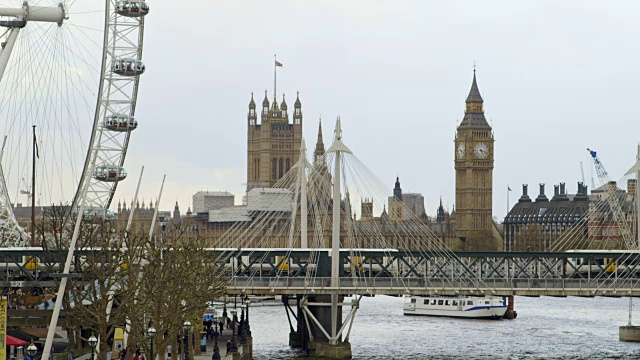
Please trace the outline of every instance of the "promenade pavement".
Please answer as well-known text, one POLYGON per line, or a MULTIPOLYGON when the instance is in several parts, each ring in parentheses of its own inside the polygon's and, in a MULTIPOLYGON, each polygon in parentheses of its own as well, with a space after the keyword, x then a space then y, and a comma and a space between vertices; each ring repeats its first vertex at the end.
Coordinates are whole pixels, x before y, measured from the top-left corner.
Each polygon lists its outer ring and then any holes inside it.
MULTIPOLYGON (((224 329, 222 333, 218 338, 219 354, 220 352, 221 359, 230 359, 231 356, 226 357, 226 346, 227 340, 231 340, 232 336, 232 331, 228 329, 224 329)), ((213 345, 213 340, 208 340, 206 347, 207 348, 206 352, 199 355, 194 355, 194 360, 211 360, 213 353, 214 343, 213 345)), ((237 338, 237 339, 239 343, 239 339, 237 338)))

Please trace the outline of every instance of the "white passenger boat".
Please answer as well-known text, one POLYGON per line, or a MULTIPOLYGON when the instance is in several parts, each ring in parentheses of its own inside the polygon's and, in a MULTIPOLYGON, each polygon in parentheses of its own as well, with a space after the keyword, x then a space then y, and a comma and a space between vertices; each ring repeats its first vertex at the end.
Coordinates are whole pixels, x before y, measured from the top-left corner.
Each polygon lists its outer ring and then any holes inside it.
POLYGON ((404 315, 413 315, 434 316, 464 318, 481 319, 502 319, 506 313, 508 305, 506 297, 498 296, 440 296, 434 295, 432 296, 405 296, 405 302, 403 308, 404 315))

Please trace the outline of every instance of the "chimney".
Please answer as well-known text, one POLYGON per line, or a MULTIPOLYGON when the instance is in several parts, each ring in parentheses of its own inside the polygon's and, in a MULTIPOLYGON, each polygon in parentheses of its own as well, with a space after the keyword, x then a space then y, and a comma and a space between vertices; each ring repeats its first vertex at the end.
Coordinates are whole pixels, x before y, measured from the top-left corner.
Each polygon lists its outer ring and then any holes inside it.
POLYGON ((609 189, 607 190, 611 190, 611 189, 615 191, 616 189, 617 191, 617 182, 615 181, 609 181, 608 186, 609 189))
POLYGON ((551 201, 557 201, 560 194, 559 193, 559 185, 554 185, 554 195, 551 201))
POLYGON ((636 193, 637 189, 637 180, 635 179, 628 179, 627 184, 627 192, 629 197, 634 197, 636 193))
POLYGON ((586 187, 583 182, 578 182, 578 190, 576 195, 573 200, 576 201, 586 201, 589 199, 587 194, 586 191, 586 187))
POLYGON ((560 193, 558 197, 558 200, 561 201, 569 201, 569 197, 567 196, 565 183, 561 181, 560 186, 560 193))
POLYGON ((536 202, 547 202, 549 201, 545 194, 545 185, 544 183, 540 183, 539 186, 540 192, 537 198, 536 197, 536 202))
POLYGON ((523 190, 523 193, 521 197, 518 202, 531 202, 531 200, 529 196, 528 195, 528 186, 527 184, 523 184, 522 186, 523 190))

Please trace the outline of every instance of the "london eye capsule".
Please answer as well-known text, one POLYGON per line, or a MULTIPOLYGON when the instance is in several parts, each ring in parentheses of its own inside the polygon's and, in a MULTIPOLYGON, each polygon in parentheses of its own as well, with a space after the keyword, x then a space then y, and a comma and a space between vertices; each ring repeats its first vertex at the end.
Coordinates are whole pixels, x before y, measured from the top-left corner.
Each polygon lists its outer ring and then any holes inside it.
POLYGON ((116 7, 116 11, 119 15, 129 17, 141 17, 147 15, 149 11, 149 7, 145 0, 122 0, 117 3, 116 7))
POLYGON ((135 130, 137 128, 138 124, 134 117, 126 115, 120 114, 111 115, 106 117, 104 121, 104 127, 111 131, 124 132, 135 130))
POLYGON ((108 182, 114 182, 123 180, 127 177, 127 173, 125 169, 121 167, 114 165, 100 165, 95 168, 93 175, 94 179, 101 181, 108 182))
POLYGON ((127 76, 136 76, 142 74, 145 70, 145 66, 143 62, 139 60, 123 58, 124 59, 116 59, 112 64, 112 71, 118 75, 127 76))

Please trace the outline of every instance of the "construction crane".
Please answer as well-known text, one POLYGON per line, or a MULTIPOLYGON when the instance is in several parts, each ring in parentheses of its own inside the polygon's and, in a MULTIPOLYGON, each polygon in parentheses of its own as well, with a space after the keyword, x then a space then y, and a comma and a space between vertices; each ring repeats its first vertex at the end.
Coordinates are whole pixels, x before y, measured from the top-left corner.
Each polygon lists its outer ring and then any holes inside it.
POLYGON ((603 182, 606 186, 606 199, 611 209, 614 220, 618 225, 622 237, 625 245, 630 250, 634 250, 638 249, 638 243, 634 240, 625 215, 620 204, 619 194, 617 194, 617 188, 610 185, 611 180, 601 161, 597 156, 596 151, 587 148, 593 159, 596 172, 601 182, 603 182))

